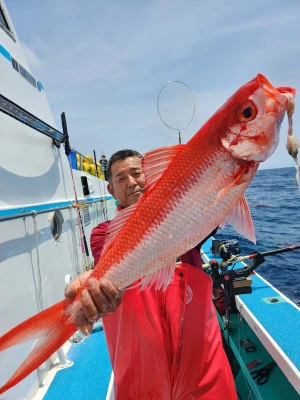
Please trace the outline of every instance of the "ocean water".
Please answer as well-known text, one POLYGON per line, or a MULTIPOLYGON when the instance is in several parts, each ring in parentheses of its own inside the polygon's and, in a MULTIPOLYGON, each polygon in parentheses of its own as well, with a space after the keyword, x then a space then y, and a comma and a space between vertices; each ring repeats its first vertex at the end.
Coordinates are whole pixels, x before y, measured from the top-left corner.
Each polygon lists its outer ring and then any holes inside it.
MULTIPOLYGON (((251 254, 255 251, 260 252, 268 251, 284 247, 295 244, 300 245, 300 197, 295 175, 295 167, 274 169, 259 170, 246 190, 246 196, 249 205, 254 225, 257 241, 256 245, 236 233, 230 225, 226 224, 225 228, 219 230, 215 238, 220 239, 238 239, 241 250, 241 255, 251 254)), ((274 286, 300 306, 300 249, 272 256, 265 256, 265 262, 255 270, 274 286)))

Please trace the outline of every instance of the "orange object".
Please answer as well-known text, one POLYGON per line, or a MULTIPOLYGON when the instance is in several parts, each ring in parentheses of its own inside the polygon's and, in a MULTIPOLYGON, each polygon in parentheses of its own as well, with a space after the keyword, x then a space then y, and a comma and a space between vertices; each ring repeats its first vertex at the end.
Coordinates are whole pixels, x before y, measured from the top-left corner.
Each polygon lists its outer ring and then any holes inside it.
MULTIPOLYGON (((157 289, 166 288, 173 275, 177 256, 185 253, 204 239, 214 228, 228 220, 240 234, 255 242, 255 234, 244 192, 254 175, 260 162, 266 160, 274 151, 279 141, 279 126, 290 103, 290 93, 294 94, 294 89, 277 90, 263 75, 258 74, 254 79, 241 87, 209 120, 185 145, 170 146, 147 153, 144 158, 143 163, 147 185, 146 192, 137 203, 120 212, 111 224, 109 237, 105 244, 102 255, 90 276, 99 279, 104 276, 120 289, 124 289, 140 278, 141 289, 155 285, 157 289)), ((21 324, 0 338, 0 351, 31 338, 39 339, 35 347, 15 374, 0 390, 0 394, 21 380, 31 372, 63 344, 67 335, 71 335, 76 329, 75 324, 81 291, 88 285, 83 282, 74 301, 65 300, 50 311, 46 310, 21 324), (53 315, 53 323, 49 324, 51 311, 53 315), (55 332, 55 340, 50 339, 55 332), (60 310, 57 314, 54 310, 60 310)))

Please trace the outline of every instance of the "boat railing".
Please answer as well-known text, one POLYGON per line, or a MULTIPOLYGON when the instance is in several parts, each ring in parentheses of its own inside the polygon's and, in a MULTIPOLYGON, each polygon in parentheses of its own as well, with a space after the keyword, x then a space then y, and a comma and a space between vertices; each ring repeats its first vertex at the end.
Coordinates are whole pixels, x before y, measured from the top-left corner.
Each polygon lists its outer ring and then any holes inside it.
POLYGON ((70 151, 69 158, 71 165, 72 169, 73 169, 89 173, 90 174, 99 178, 104 179, 104 172, 103 167, 100 163, 96 161, 94 157, 90 156, 87 156, 82 154, 73 148, 71 146, 70 151))

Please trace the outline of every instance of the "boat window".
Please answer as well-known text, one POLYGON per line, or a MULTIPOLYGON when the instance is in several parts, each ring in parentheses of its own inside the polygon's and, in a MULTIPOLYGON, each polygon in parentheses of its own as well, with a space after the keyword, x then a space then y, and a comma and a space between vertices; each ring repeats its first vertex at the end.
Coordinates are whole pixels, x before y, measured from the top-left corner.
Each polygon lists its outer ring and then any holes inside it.
POLYGON ((0 27, 2 28, 8 33, 12 36, 12 33, 6 18, 5 15, 4 11, 0 3, 0 27))
POLYGON ((63 216, 60 210, 56 210, 56 211, 51 213, 50 216, 49 220, 50 222, 50 227, 52 235, 55 240, 55 241, 59 241, 62 233, 62 229, 63 223, 64 221, 63 216))

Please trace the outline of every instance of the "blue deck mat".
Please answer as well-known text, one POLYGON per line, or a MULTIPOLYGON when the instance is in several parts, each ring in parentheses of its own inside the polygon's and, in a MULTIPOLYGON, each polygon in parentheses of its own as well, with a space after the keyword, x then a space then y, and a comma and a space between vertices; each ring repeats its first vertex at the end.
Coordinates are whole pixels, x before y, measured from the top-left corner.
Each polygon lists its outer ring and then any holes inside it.
MULTIPOLYGON (((274 303, 267 303, 262 299, 273 297, 277 297, 280 295, 275 291, 256 275, 251 275, 252 283, 252 294, 244 294, 239 296, 246 306, 268 332, 299 371, 300 369, 300 346, 298 345, 300 342, 300 311, 290 303, 285 301, 274 303)), ((203 252, 210 258, 218 258, 210 252, 211 244, 211 238, 202 247, 203 252)), ((237 264, 235 268, 243 267, 237 264)))
POLYGON ((68 368, 60 370, 55 377, 43 400, 62 400, 66 399, 75 400, 105 400, 106 395, 111 373, 111 366, 106 346, 105 336, 103 331, 93 333, 89 338, 80 343, 72 345, 67 355, 69 360, 74 362, 74 365, 68 368))
POLYGON ((248 296, 244 294, 239 296, 246 306, 250 310, 281 348, 298 370, 300 369, 300 346, 298 345, 300 342, 300 311, 288 302, 285 301, 276 303, 267 303, 262 299, 273 297, 278 297, 278 293, 276 292, 257 276, 251 274, 252 284, 252 294, 248 296))

